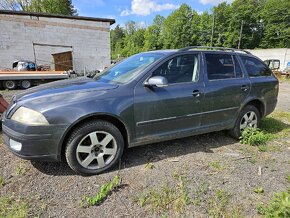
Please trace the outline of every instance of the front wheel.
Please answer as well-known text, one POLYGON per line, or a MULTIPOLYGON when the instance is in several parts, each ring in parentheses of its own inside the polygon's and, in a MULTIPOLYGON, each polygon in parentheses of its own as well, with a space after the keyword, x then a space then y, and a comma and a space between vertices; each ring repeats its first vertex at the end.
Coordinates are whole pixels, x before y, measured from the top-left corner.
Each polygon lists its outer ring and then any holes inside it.
POLYGON ((122 155, 124 148, 124 142, 123 137, 117 127, 107 121, 96 120, 85 123, 74 130, 69 137, 67 142, 66 151, 66 159, 70 167, 76 172, 80 174, 87 175, 94 175, 102 173, 112 168, 120 159, 122 155))
POLYGON ((257 128, 260 122, 261 116, 260 118, 260 114, 258 110, 255 106, 251 105, 246 105, 241 111, 236 121, 235 125, 233 129, 229 130, 229 134, 233 137, 237 139, 241 136, 242 131, 247 128, 257 128))

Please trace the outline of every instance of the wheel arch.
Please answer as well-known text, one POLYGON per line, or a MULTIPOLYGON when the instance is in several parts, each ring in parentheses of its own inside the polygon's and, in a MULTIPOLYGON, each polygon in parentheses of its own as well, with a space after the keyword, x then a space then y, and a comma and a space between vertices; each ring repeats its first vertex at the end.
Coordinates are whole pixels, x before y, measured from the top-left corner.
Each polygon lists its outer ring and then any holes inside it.
POLYGON ((126 125, 121 120, 121 119, 113 115, 109 114, 91 114, 91 115, 83 117, 82 118, 78 120, 69 127, 62 138, 59 144, 59 150, 60 158, 63 159, 65 154, 65 146, 68 139, 68 138, 74 129, 86 122, 93 120, 101 120, 106 121, 111 123, 117 127, 121 133, 124 139, 125 147, 126 149, 128 146, 130 141, 129 132, 129 131, 126 125))
POLYGON ((250 105, 251 105, 256 107, 258 110, 260 114, 260 116, 261 118, 265 116, 265 106, 263 102, 264 101, 262 101, 258 99, 253 99, 249 101, 241 108, 247 107, 245 106, 250 105))

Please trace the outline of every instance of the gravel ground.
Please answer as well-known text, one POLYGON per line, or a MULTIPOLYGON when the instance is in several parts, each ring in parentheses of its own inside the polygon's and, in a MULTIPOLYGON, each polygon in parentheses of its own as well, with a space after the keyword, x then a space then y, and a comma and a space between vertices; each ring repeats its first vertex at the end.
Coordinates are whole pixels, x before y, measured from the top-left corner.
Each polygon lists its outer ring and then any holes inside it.
MULTIPOLYGON (((1 157, 0 162, 0 174, 5 180, 5 185, 0 188, 0 196, 12 197, 17 200, 23 200, 30 205, 30 216, 52 217, 157 217, 166 214, 170 217, 208 217, 212 210, 219 208, 219 204, 214 199, 214 193, 221 190, 229 196, 226 208, 229 218, 234 212, 241 217, 259 217, 256 208, 258 203, 268 202, 275 192, 285 191, 289 186, 285 176, 290 173, 290 142, 288 138, 272 142, 278 149, 267 152, 259 152, 257 148, 246 145, 242 145, 228 136, 223 131, 209 134, 134 148, 127 150, 120 164, 116 169, 98 176, 84 177, 77 175, 64 163, 41 163, 22 160, 12 155, 1 141, 0 146, 1 157), (166 207, 159 213, 153 212, 149 206, 140 207, 136 200, 141 198, 141 196, 153 190, 163 191, 162 187, 168 186, 178 190, 181 176, 186 180, 185 186, 189 197, 192 201, 186 207, 183 215, 176 213, 174 209, 166 207), (82 208, 79 203, 85 195, 94 196, 103 184, 113 179, 118 174, 122 180, 122 186, 110 195, 101 205, 82 208), (253 191, 258 187, 263 187, 264 193, 260 194, 253 191), (146 167, 146 163, 152 163, 152 168, 146 167)), ((290 83, 283 82, 280 86, 279 101, 276 110, 283 111, 290 111, 290 83)), ((15 92, 2 91, 2 93, 6 99, 10 99, 15 92)))

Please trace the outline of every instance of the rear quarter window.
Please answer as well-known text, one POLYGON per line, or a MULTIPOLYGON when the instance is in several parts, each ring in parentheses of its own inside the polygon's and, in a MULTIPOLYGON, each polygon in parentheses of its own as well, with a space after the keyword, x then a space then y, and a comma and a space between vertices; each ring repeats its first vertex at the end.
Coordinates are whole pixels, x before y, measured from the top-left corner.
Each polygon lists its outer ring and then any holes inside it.
POLYGON ((243 56, 241 56, 242 63, 243 63, 247 72, 250 78, 251 77, 258 77, 267 76, 271 76, 272 74, 271 70, 261 61, 255 58, 243 56))

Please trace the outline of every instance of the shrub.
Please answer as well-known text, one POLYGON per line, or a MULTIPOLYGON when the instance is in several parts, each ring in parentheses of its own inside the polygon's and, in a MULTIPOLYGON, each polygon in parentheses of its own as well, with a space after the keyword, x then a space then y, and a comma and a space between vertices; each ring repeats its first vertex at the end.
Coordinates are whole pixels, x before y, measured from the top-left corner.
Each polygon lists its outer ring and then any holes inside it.
POLYGON ((248 144, 252 146, 254 146, 265 145, 268 141, 272 139, 272 136, 269 134, 265 133, 259 129, 257 128, 245 128, 247 129, 243 130, 240 138, 240 142, 243 144, 248 144))
POLYGON ((257 209, 260 214, 270 218, 279 218, 290 217, 290 190, 289 188, 288 192, 277 193, 274 198, 273 198, 269 204, 265 205, 262 204, 258 205, 257 209))

